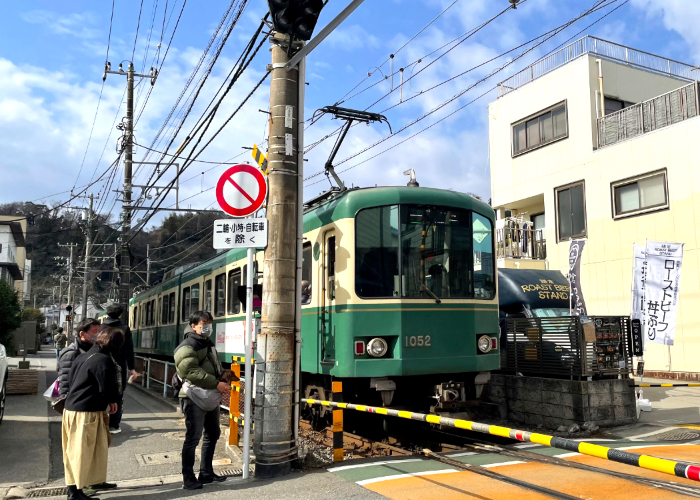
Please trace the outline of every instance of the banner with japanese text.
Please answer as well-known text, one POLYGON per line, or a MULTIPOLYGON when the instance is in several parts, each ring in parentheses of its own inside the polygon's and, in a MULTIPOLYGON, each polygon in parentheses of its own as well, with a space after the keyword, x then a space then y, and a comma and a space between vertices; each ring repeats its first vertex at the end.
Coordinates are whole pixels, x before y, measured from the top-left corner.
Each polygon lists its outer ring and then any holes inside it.
POLYGON ((667 345, 673 345, 675 334, 683 251, 684 244, 661 242, 647 241, 646 248, 646 275, 644 279, 644 290, 643 294, 644 306, 644 321, 645 341, 667 345))
POLYGON ((580 267, 583 249, 585 245, 585 240, 572 240, 570 245, 569 260, 569 272, 568 277, 570 284, 571 307, 572 315, 579 316, 586 316, 587 312, 580 281, 580 267))
POLYGON ((631 319, 637 319, 643 322, 644 308, 644 288, 646 277, 646 245, 634 244, 634 253, 633 276, 632 288, 631 307, 631 319))

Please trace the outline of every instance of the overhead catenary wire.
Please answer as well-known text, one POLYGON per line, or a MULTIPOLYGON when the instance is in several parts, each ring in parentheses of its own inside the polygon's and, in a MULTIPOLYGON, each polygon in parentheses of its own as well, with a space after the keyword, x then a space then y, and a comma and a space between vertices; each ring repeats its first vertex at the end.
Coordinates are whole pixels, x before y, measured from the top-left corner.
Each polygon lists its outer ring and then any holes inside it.
MULTIPOLYGON (((459 98, 467 92, 481 83, 490 78, 523 57, 530 52, 555 36, 575 22, 599 9, 611 5, 620 0, 612 0, 606 3, 609 0, 598 0, 592 7, 580 15, 555 29, 548 32, 548 36, 541 41, 524 51, 517 56, 468 87, 422 115, 398 130, 354 154, 336 163, 336 167, 356 157, 386 141, 438 111, 459 98), (605 3, 603 7, 600 6, 605 3)), ((321 171, 306 178, 308 180, 325 172, 321 171)), ((537 40, 543 36, 541 35, 520 46, 526 45, 534 40, 537 40)), ((364 161, 341 171, 342 172, 346 171, 364 162, 364 161)), ((470 103, 459 108, 458 111, 463 109, 474 101, 470 101, 470 103)), ((436 123, 444 121, 445 117, 436 123)), ((508 53, 513 51, 512 48, 508 53)), ((418 134, 414 134, 412 137, 418 134)))

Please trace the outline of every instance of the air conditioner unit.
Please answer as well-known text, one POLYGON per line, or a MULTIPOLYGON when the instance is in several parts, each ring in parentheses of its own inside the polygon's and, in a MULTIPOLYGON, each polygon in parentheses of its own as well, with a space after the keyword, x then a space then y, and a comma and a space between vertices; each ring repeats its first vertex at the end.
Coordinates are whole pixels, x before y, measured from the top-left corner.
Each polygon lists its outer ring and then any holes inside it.
POLYGON ((505 210, 505 217, 508 218, 513 216, 512 210, 505 210))

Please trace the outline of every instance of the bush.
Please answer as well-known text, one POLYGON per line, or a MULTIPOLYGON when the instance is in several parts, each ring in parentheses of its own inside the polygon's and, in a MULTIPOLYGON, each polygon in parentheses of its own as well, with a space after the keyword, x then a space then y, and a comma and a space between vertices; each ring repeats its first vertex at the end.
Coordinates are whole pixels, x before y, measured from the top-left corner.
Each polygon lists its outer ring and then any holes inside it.
POLYGON ((0 343, 6 347, 9 355, 14 355, 16 351, 13 344, 13 331, 21 326, 21 310, 17 294, 13 288, 4 280, 0 280, 0 343))

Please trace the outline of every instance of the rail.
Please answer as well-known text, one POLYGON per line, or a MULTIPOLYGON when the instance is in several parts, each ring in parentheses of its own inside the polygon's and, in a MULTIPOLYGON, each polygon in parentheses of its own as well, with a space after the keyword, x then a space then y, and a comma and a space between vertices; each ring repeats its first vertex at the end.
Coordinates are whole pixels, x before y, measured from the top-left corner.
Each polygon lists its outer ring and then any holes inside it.
POLYGON ((696 80, 699 74, 697 69, 691 65, 621 45, 591 36, 584 36, 559 50, 538 60, 532 64, 498 84, 498 96, 501 97, 513 91, 586 54, 594 54, 595 56, 623 63, 631 66, 688 80, 696 80))
POLYGON ((639 136, 680 122, 698 116, 698 90, 697 81, 690 84, 649 100, 630 106, 597 119, 598 148, 601 148, 639 136))
POLYGON ((142 377, 142 387, 150 388, 151 381, 157 382, 158 384, 162 384, 163 388, 163 397, 167 396, 167 392, 168 388, 172 388, 172 385, 168 383, 168 375, 171 375, 175 373, 175 364, 173 363, 156 359, 139 356, 135 356, 135 359, 141 360, 143 364, 142 369, 143 376, 142 377), (151 376, 151 364, 154 363, 163 365, 162 372, 162 380, 158 378, 151 376), (169 373, 168 367, 173 366, 173 371, 169 373))
POLYGON ((544 236, 544 230, 540 229, 529 229, 501 228, 496 230, 496 251, 498 259, 509 258, 542 260, 546 259, 546 240, 544 236))
POLYGON ((630 326, 628 317, 589 317, 590 323, 584 324, 578 316, 523 318, 510 318, 505 320, 503 336, 501 343, 501 370, 506 373, 520 373, 531 376, 560 377, 567 377, 571 379, 581 379, 597 375, 618 377, 623 376, 627 377, 632 370, 630 339, 630 326))
POLYGON ((645 455, 585 442, 487 424, 483 423, 428 414, 340 402, 309 399, 301 400, 310 405, 319 405, 401 418, 472 431, 565 450, 620 463, 693 480, 700 481, 700 466, 690 463, 671 460, 645 455))

